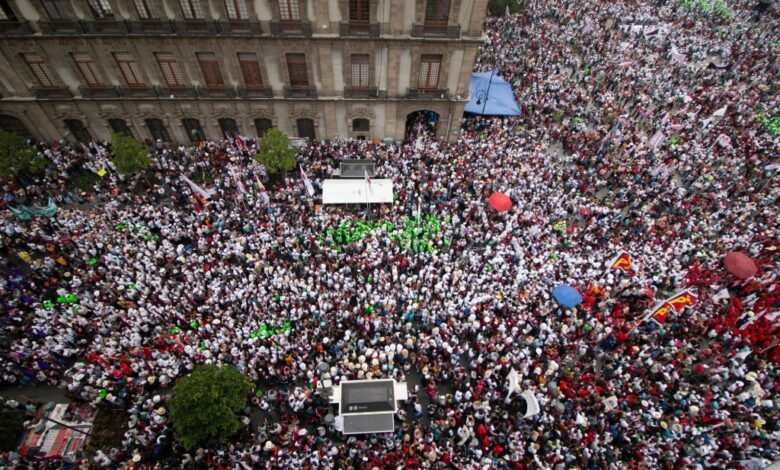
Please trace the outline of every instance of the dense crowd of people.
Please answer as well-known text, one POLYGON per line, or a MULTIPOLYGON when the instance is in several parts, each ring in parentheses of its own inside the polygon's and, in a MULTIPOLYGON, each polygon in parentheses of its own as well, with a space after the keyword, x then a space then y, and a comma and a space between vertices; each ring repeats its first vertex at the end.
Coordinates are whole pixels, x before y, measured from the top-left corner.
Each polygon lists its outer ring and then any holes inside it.
POLYGON ((777 116, 778 12, 756 13, 754 2, 733 1, 725 13, 689 3, 557 1, 531 2, 521 15, 488 18, 476 69, 497 70, 512 84, 523 114, 517 118, 468 117, 455 144, 438 140, 422 126, 407 145, 389 145, 355 141, 313 141, 298 152, 298 163, 316 187, 311 198, 297 170, 273 185, 253 158, 256 142, 203 142, 196 147, 152 148, 153 168, 141 178, 117 175, 106 143, 38 145, 50 163, 44 178, 3 182, 4 205, 43 206, 50 198, 59 205, 56 215, 19 219, 8 211, 0 223, 5 264, 0 296, 0 382, 23 385, 42 383, 63 386, 74 399, 129 411, 130 421, 121 446, 86 456, 82 467, 293 468, 761 468, 779 459, 777 310, 780 305, 777 160, 779 140, 755 115, 777 116), (244 416, 246 431, 228 447, 185 450, 174 438, 164 405, 176 380, 203 363, 235 366, 257 385, 244 416), (395 433, 343 438, 325 418, 329 407, 317 383, 380 377, 417 383, 399 410, 395 433), (377 178, 393 179, 395 203, 371 208, 370 218, 388 223, 362 236, 334 241, 327 230, 368 218, 364 208, 320 207, 320 185, 343 158, 375 158, 377 178), (657 323, 646 318, 653 306, 684 288, 699 301, 657 323), (521 387, 537 396, 542 413, 525 419, 506 384, 513 369, 521 387), (749 255, 759 267, 755 276, 740 280, 723 267, 723 256, 737 250, 749 255), (423 243, 398 243, 405 224, 425 217, 437 223, 423 243), (559 283, 573 286, 583 295, 580 306, 564 309, 550 294, 559 283), (75 176, 106 169, 91 191, 70 191, 75 176), (487 203, 494 191, 509 194, 514 207, 497 213, 487 203), (195 193, 182 175, 215 192, 207 199, 195 193), (609 269, 621 252, 631 257, 631 269, 609 269), (259 426, 248 417, 258 411, 271 418, 259 426), (262 324, 276 330, 273 336, 254 334, 262 324))

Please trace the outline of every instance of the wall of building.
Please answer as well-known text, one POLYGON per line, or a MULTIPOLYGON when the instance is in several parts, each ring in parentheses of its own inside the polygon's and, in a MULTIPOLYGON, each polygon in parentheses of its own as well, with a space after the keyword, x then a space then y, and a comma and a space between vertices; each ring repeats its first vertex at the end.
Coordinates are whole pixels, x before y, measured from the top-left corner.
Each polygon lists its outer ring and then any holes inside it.
POLYGON ((197 119, 207 138, 221 139, 220 119, 234 119, 242 135, 256 136, 255 119, 270 119, 274 126, 291 135, 298 135, 297 120, 312 119, 316 138, 403 139, 407 114, 421 110, 431 110, 439 114, 438 136, 453 139, 457 134, 464 104, 468 99, 468 83, 479 45, 487 0, 468 0, 441 2, 448 6, 446 26, 431 26, 425 18, 429 0, 369 0, 370 17, 369 24, 350 23, 349 0, 300 0, 301 20, 292 22, 299 32, 285 33, 277 0, 246 0, 248 19, 229 20, 224 0, 200 0, 203 18, 194 22, 185 19, 178 0, 146 0, 158 16, 144 21, 130 1, 108 0, 113 17, 99 21, 87 0, 66 0, 68 20, 56 22, 49 18, 41 0, 4 0, 17 19, 0 22, 0 116, 18 118, 37 139, 73 139, 64 121, 80 120, 94 139, 110 138, 109 119, 123 119, 136 139, 152 139, 147 119, 162 119, 172 142, 190 142, 181 119, 197 119), (259 60, 263 89, 247 92, 237 53, 255 53, 259 60), (292 95, 287 60, 288 54, 304 54, 310 89, 292 95), (183 88, 171 88, 155 57, 160 52, 172 53, 183 75, 183 88), (113 57, 116 52, 130 52, 138 66, 144 86, 132 88, 113 57), (24 59, 26 54, 37 53, 60 83, 53 87, 43 86, 24 59), (198 60, 198 53, 215 53, 223 86, 208 85, 198 60), (441 56, 437 82, 427 89, 419 83, 423 56, 441 56), (356 55, 368 55, 369 85, 365 90, 356 89, 352 61, 356 55), (88 54, 101 78, 100 83, 90 85, 74 61, 74 54, 88 54), (371 125, 367 132, 353 129, 354 119, 367 119, 371 125), (365 36, 351 36, 358 27, 365 36))

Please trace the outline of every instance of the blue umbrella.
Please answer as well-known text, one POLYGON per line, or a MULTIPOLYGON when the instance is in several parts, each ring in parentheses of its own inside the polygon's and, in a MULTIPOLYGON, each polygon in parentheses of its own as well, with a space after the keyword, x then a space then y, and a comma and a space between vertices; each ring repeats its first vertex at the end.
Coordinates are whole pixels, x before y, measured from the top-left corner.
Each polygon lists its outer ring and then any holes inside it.
POLYGON ((553 297, 560 305, 566 308, 573 308, 580 304, 582 300, 581 294, 574 288, 568 285, 558 285, 553 290, 553 297))

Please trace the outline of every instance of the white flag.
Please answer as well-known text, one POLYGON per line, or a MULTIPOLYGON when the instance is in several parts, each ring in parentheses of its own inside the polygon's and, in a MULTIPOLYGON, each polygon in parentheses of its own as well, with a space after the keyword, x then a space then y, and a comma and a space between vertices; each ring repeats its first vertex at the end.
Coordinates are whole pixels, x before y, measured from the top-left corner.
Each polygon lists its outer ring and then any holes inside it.
POLYGON ((608 412, 614 409, 618 406, 618 401, 617 396, 613 395, 601 401, 605 404, 605 412, 608 412))
POLYGON ((671 62, 682 63, 686 63, 687 59, 685 55, 679 52, 674 44, 672 44, 671 47, 670 56, 671 62))
POLYGON ((705 128, 716 118, 721 118, 725 115, 728 105, 725 105, 725 106, 717 110, 708 118, 702 121, 703 125, 705 128))
POLYGON ((185 176, 183 174, 181 177, 190 187, 193 192, 197 194, 206 199, 211 199, 209 198, 217 192, 213 189, 205 190, 194 182, 185 176))
POLYGON ((507 376, 507 380, 508 396, 517 391, 519 391, 519 376, 513 367, 507 376))
POLYGON ((716 293, 712 298, 712 300, 716 302, 722 300, 726 300, 730 298, 730 296, 729 292, 727 288, 723 288, 723 289, 716 293))
POLYGON ((649 141, 649 145, 654 149, 655 149, 664 141, 665 137, 665 135, 663 129, 659 129, 651 138, 649 141))
POLYGON ((310 197, 313 197, 315 192, 313 187, 301 165, 300 170, 301 176, 307 191, 310 197))
POLYGON ((716 143, 720 146, 726 148, 732 148, 731 141, 730 137, 728 135, 721 133, 718 137, 716 143))
POLYGON ((229 171, 235 182, 239 191, 242 195, 246 194, 246 190, 244 185, 242 181, 241 181, 239 177, 233 169, 230 169, 229 171))

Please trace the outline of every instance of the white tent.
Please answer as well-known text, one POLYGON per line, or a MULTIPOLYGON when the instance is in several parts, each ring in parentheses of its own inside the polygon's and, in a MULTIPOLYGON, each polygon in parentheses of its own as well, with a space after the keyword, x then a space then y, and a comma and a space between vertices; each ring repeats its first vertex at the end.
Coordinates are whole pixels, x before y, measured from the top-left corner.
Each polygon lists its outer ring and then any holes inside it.
POLYGON ((323 193, 323 204, 356 204, 379 203, 393 203, 393 184, 391 179, 371 179, 369 184, 363 177, 359 179, 328 179, 324 180, 322 185, 323 193))

